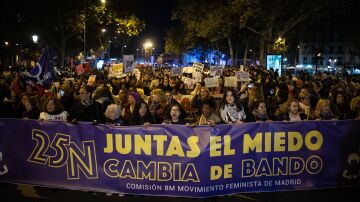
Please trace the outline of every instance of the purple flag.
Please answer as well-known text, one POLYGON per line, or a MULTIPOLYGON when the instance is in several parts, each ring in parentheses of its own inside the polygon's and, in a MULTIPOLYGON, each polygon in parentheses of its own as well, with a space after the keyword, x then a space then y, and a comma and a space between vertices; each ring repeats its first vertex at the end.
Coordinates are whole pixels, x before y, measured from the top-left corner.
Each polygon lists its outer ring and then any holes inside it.
POLYGON ((53 79, 53 66, 50 60, 49 54, 49 50, 47 48, 43 50, 42 54, 37 63, 35 67, 34 67, 28 72, 20 74, 20 80, 22 85, 24 86, 28 84, 32 86, 35 84, 37 84, 45 88, 47 88, 50 86, 53 79))

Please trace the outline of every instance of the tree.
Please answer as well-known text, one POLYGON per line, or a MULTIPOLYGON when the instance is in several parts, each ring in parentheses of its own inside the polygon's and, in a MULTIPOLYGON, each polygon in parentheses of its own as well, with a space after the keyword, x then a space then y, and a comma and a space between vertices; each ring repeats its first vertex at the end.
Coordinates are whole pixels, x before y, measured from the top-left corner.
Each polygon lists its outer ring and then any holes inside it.
POLYGON ((264 55, 274 49, 270 47, 276 47, 274 44, 279 37, 283 37, 291 30, 304 21, 318 12, 325 9, 329 5, 329 1, 318 1, 306 0, 302 1, 292 0, 287 1, 275 0, 255 0, 251 2, 248 8, 252 10, 253 15, 247 20, 246 24, 246 28, 254 33, 259 36, 259 56, 260 60, 264 65, 264 55))
POLYGON ((38 18, 41 23, 42 34, 50 44, 56 46, 60 54, 61 67, 65 66, 63 64, 65 56, 69 54, 67 46, 69 41, 72 41, 71 45, 73 50, 78 50, 72 52, 71 55, 82 50, 81 46, 84 42, 84 31, 86 26, 86 50, 102 50, 99 47, 105 46, 111 37, 118 36, 116 42, 124 41, 126 38, 136 36, 144 29, 145 25, 142 21, 132 14, 123 14, 121 15, 115 11, 101 4, 97 1, 92 2, 91 0, 85 1, 76 1, 66 0, 56 2, 55 7, 53 2, 44 2, 50 5, 40 7, 38 8, 47 8, 42 10, 38 18), (106 38, 102 38, 100 30, 105 27, 108 29, 106 38), (48 8, 53 8, 50 11, 48 8), (85 5, 81 3, 87 3, 85 5))
MULTIPOLYGON (((248 45, 255 39, 253 38, 248 30, 244 29, 248 24, 249 20, 256 18, 257 10, 250 8, 255 5, 250 0, 228 0, 219 2, 215 0, 205 1, 207 2, 184 0, 186 1, 180 1, 179 3, 173 12, 173 19, 178 20, 182 23, 184 30, 185 37, 182 39, 202 39, 207 41, 212 47, 229 53, 233 65, 237 64, 237 58, 243 46, 244 48, 244 61, 246 61, 248 45)), ((179 40, 174 40, 169 36, 177 36, 175 35, 168 35, 167 41, 168 40, 175 42, 179 40)), ((184 44, 196 44, 196 42, 192 43, 184 42, 184 44)))

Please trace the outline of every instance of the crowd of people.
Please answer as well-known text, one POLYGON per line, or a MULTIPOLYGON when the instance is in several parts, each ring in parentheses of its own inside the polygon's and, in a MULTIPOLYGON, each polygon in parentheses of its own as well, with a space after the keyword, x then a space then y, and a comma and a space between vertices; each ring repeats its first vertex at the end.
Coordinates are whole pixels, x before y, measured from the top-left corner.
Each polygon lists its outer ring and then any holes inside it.
POLYGON ((164 67, 153 68, 149 66, 139 66, 140 77, 131 73, 121 78, 108 78, 108 70, 96 71, 96 82, 88 84, 87 75, 83 74, 71 79, 57 78, 49 89, 41 90, 37 87, 28 85, 21 86, 15 73, 0 78, 0 96, 1 104, 0 117, 35 119, 42 121, 52 120, 69 122, 75 124, 79 121, 83 121, 114 126, 123 126, 159 124, 177 124, 193 126, 200 125, 233 124, 240 125, 247 122, 264 121, 288 121, 360 119, 360 77, 352 75, 337 75, 322 73, 311 75, 306 72, 301 72, 296 75, 289 73, 279 75, 272 70, 267 70, 260 66, 250 66, 245 69, 249 74, 250 81, 238 82, 237 87, 225 87, 223 78, 235 75, 239 68, 235 67, 225 67, 219 79, 219 86, 210 88, 206 87, 204 79, 210 76, 206 67, 202 75, 202 81, 192 85, 185 82, 183 78, 192 78, 192 73, 173 76, 170 68, 164 67))

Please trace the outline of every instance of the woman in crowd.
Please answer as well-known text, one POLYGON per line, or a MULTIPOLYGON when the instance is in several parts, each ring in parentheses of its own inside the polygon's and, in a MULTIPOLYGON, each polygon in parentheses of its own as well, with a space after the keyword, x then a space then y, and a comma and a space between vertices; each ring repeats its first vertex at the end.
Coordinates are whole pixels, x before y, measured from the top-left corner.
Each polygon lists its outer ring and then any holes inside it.
POLYGON ((254 121, 269 121, 270 119, 267 112, 266 107, 266 105, 264 101, 258 101, 254 103, 255 108, 252 112, 253 117, 254 121))
MULTIPOLYGON (((212 97, 208 88, 204 86, 200 86, 202 87, 195 87, 196 93, 195 91, 195 95, 193 98, 191 102, 191 107, 199 110, 198 111, 199 117, 202 113, 202 106, 204 102, 212 102, 212 106, 214 107, 214 110, 216 110, 217 104, 216 100, 212 97)), ((198 82, 197 86, 201 85, 198 82)), ((194 91, 191 93, 194 94, 194 91)))
POLYGON ((70 80, 66 80, 61 86, 61 89, 59 90, 60 98, 60 102, 61 102, 63 106, 66 111, 70 111, 71 107, 74 105, 75 101, 74 94, 74 90, 72 86, 72 82, 70 80))
POLYGON ((22 113, 21 117, 27 119, 38 119, 39 117, 40 112, 38 108, 34 99, 29 97, 29 95, 25 94, 24 94, 20 97, 22 105, 22 106, 24 110, 22 113))
POLYGON ((358 96, 354 98, 353 97, 352 102, 350 108, 351 106, 351 111, 350 115, 351 113, 350 117, 353 119, 360 120, 360 96, 358 96))
POLYGON ((149 99, 148 104, 149 108, 148 108, 150 112, 155 124, 160 124, 162 123, 164 119, 164 115, 166 102, 166 97, 164 92, 160 89, 155 89, 151 91, 151 96, 149 99))
POLYGON ((121 113, 120 106, 116 104, 111 104, 107 106, 105 113, 105 124, 108 125, 115 126, 119 126, 123 125, 123 121, 121 120, 120 113, 121 113))
POLYGON ((219 116, 214 113, 215 109, 214 103, 208 100, 205 100, 202 104, 202 113, 198 120, 197 125, 207 125, 214 126, 221 123, 221 120, 219 116))
POLYGON ((331 109, 330 105, 330 101, 327 99, 322 98, 317 102, 316 107, 314 112, 314 116, 313 119, 320 120, 330 120, 335 119, 335 117, 332 112, 331 109))
POLYGON ((137 125, 138 121, 138 116, 140 105, 140 98, 138 93, 134 91, 129 91, 131 92, 128 92, 127 98, 122 104, 122 111, 121 115, 124 122, 124 125, 128 126, 131 125, 137 125))
POLYGON ((263 100, 263 97, 261 91, 260 93, 260 89, 257 85, 259 84, 250 84, 252 83, 248 84, 247 93, 248 91, 248 103, 247 108, 250 112, 255 108, 254 104, 259 100, 263 100))
POLYGON ((311 96, 309 92, 306 88, 302 88, 300 92, 298 97, 300 102, 299 101, 299 105, 301 112, 302 112, 308 116, 306 117, 310 117, 310 114, 312 110, 313 110, 310 102, 311 98, 311 96))
POLYGON ((334 114, 337 118, 341 120, 349 118, 350 109, 350 105, 348 100, 346 98, 344 91, 336 91, 333 97, 333 101, 331 105, 331 109, 334 114))
POLYGON ((64 108, 60 101, 54 97, 48 97, 45 101, 43 105, 42 112, 40 113, 39 120, 57 120, 66 122, 68 117, 68 113, 64 108))
POLYGON ((172 103, 169 107, 171 109, 166 112, 169 113, 165 116, 169 118, 163 121, 164 124, 174 124, 185 125, 185 121, 186 113, 182 106, 179 103, 175 102, 176 103, 172 103))
POLYGON ((138 112, 136 116, 137 117, 136 122, 134 125, 144 125, 145 128, 152 124, 156 123, 152 116, 151 115, 149 109, 148 111, 148 106, 145 101, 141 100, 139 106, 138 112))
POLYGON ((164 108, 164 112, 163 119, 166 120, 170 119, 172 117, 168 116, 171 114, 169 113, 171 108, 174 103, 175 103, 179 104, 177 100, 175 99, 174 98, 171 91, 165 91, 166 100, 166 104, 164 108))
POLYGON ((299 106, 299 101, 295 99, 291 99, 288 103, 289 104, 287 110, 287 112, 279 114, 276 119, 278 121, 299 121, 307 119, 307 118, 306 114, 302 113, 299 106))
POLYGON ((227 89, 224 94, 223 96, 222 103, 223 103, 221 107, 220 108, 220 113, 221 119, 224 123, 229 124, 234 123, 239 124, 244 123, 247 117, 244 108, 240 102, 235 90, 227 89))

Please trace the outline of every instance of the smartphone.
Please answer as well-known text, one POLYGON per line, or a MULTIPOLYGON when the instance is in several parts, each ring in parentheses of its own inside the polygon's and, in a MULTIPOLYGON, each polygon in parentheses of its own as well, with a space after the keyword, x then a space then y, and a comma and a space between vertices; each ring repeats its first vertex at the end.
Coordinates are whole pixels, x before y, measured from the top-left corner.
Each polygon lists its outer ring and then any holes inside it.
POLYGON ((270 95, 273 95, 274 94, 274 90, 272 89, 269 91, 270 95))
POLYGON ((247 86, 248 88, 252 88, 254 84, 253 83, 249 83, 247 86))
POLYGON ((64 91, 61 89, 59 90, 60 96, 64 96, 64 91))

